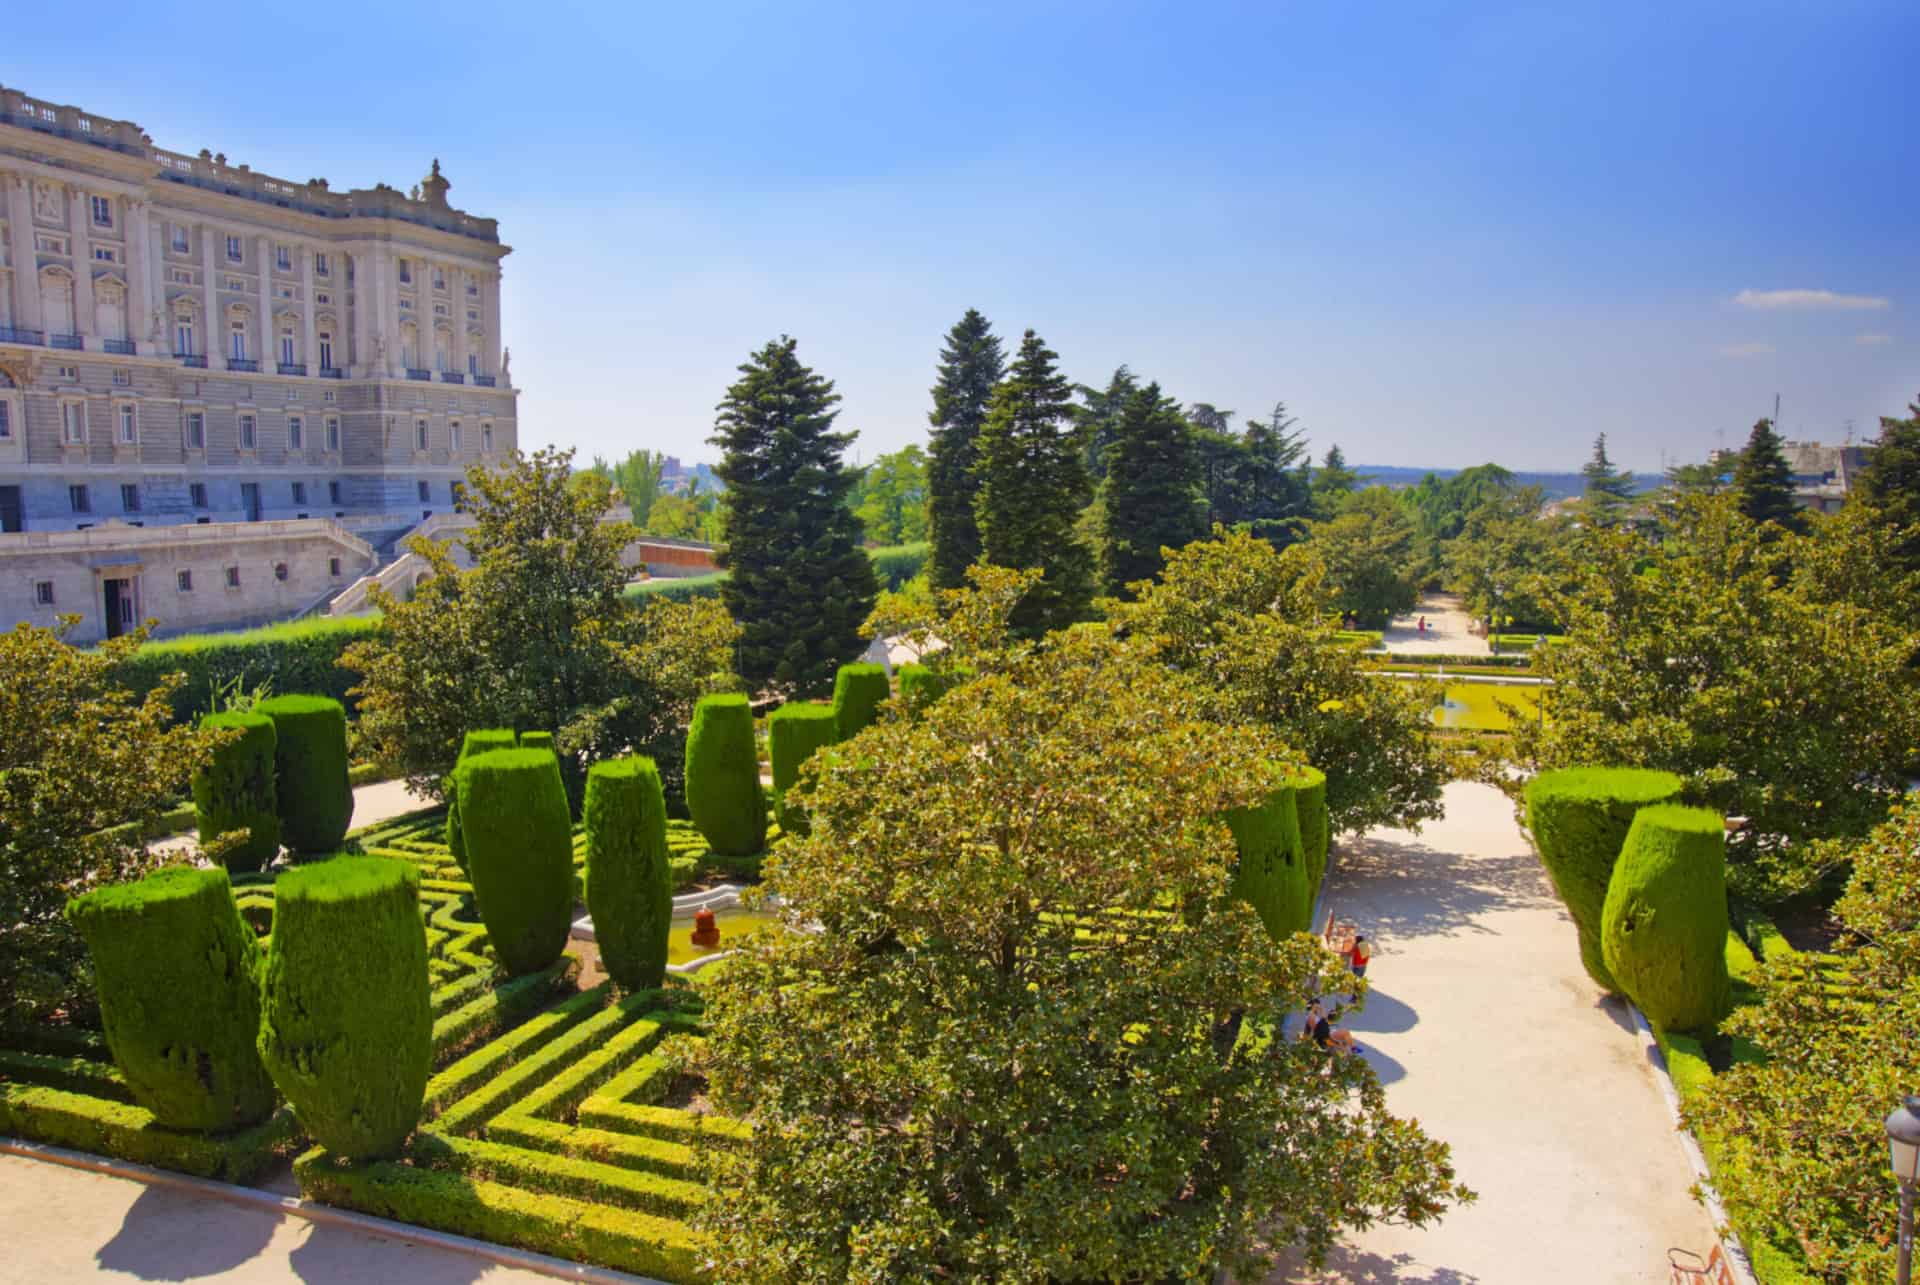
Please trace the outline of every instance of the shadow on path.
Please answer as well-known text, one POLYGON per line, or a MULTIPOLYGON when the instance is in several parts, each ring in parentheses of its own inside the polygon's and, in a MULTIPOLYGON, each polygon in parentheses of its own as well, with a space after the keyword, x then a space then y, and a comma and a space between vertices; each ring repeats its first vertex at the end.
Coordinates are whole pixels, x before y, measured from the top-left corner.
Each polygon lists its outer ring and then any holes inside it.
POLYGON ((152 1281, 189 1281, 229 1271, 261 1254, 272 1238, 279 1216, 261 1213, 220 1219, 218 1235, 206 1235, 206 1223, 195 1215, 202 1209, 217 1208, 222 1212, 239 1212, 230 1206, 211 1206, 195 1197, 163 1187, 147 1187, 128 1208, 118 1232, 95 1253, 100 1268, 152 1281))
POLYGON ((1495 932, 1477 921, 1485 914, 1499 910, 1547 909, 1565 916, 1532 852, 1523 850, 1509 855, 1467 857, 1433 848, 1416 837, 1390 838, 1371 836, 1341 841, 1337 857, 1337 882, 1329 905, 1340 918, 1360 918, 1369 937, 1378 939, 1389 952, 1395 942, 1420 937, 1468 932, 1491 935, 1495 932))
POLYGON ((334 1285, 347 1281, 404 1281, 406 1285, 470 1285, 495 1269, 492 1263, 464 1254, 423 1248, 416 1245, 350 1233, 321 1224, 314 1224, 303 1242, 288 1255, 288 1263, 297 1278, 307 1285, 334 1285))
POLYGON ((1279 1272, 1269 1278, 1270 1285, 1278 1285, 1282 1282, 1327 1282, 1342 1285, 1477 1285, 1481 1278, 1472 1273, 1444 1267, 1429 1267, 1415 1262, 1413 1255, 1406 1253, 1385 1255, 1337 1245, 1330 1251, 1325 1268, 1318 1273, 1302 1268, 1279 1272))

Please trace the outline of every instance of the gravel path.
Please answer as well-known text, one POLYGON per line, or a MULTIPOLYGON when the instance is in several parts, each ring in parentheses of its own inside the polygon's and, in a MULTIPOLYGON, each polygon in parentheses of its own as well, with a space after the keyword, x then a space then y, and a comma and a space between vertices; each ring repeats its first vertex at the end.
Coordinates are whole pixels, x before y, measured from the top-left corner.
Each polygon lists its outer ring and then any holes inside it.
POLYGON ((1402 655, 1447 655, 1476 656, 1491 655, 1491 649, 1486 639, 1468 633, 1473 620, 1453 595, 1433 594, 1423 597, 1415 611, 1394 619, 1383 634, 1383 642, 1389 652, 1402 655), (1417 622, 1424 615, 1429 625, 1424 636, 1418 631, 1417 622))

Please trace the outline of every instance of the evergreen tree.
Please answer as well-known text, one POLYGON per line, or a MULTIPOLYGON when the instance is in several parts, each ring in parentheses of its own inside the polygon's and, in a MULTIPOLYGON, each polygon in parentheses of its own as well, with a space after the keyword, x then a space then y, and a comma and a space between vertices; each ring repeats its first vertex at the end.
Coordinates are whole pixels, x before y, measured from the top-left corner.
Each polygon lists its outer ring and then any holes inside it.
POLYGON ((1312 515, 1317 520, 1326 520, 1337 514, 1349 495, 1359 488, 1359 475, 1347 466, 1343 453, 1336 444, 1329 448, 1319 469, 1312 472, 1310 498, 1312 515))
POLYGON ((1741 512, 1756 523, 1771 521, 1788 530, 1800 530, 1804 524, 1794 497, 1792 474, 1771 420, 1763 418, 1756 422, 1746 445, 1737 458, 1733 472, 1733 488, 1741 512))
POLYGON ((1034 637, 1086 617, 1094 590, 1091 550, 1074 534, 1077 518, 1092 496, 1078 433, 1072 428, 1071 387, 1055 368, 1056 354, 1029 328, 1007 379, 994 390, 991 408, 979 437, 977 519, 985 561, 1015 569, 1041 568, 1045 579, 1024 597, 1011 618, 1021 636, 1034 637))
POLYGON ((1602 433, 1596 437, 1591 458, 1581 471, 1584 481, 1583 514, 1595 526, 1612 526, 1623 517, 1634 493, 1634 481, 1631 473, 1616 470, 1606 452, 1606 435, 1602 433))
POLYGON ((1306 474, 1302 468, 1307 459, 1306 444, 1296 418, 1288 415, 1284 403, 1277 403, 1266 421, 1250 417, 1242 437, 1236 491, 1241 520, 1253 534, 1281 547, 1300 537, 1303 522, 1311 516, 1306 474))
POLYGON ((1095 389, 1086 385, 1075 385, 1075 392, 1083 399, 1083 404, 1074 408, 1073 413, 1084 443, 1088 477, 1097 485, 1106 478, 1107 456, 1120 430, 1119 426, 1130 399, 1140 386, 1127 365, 1123 364, 1114 371, 1105 389, 1095 389))
POLYGON ((1105 567, 1109 594, 1127 597, 1125 585, 1154 577, 1163 566, 1162 547, 1180 548, 1203 532, 1196 500, 1197 469, 1187 424, 1176 404, 1162 397, 1157 383, 1138 389, 1128 398, 1107 456, 1108 472, 1105 488, 1105 567))
POLYGON ((989 321, 971 308, 948 333, 932 394, 930 457, 927 476, 931 582, 937 588, 961 588, 965 582, 965 568, 980 559, 980 535, 975 516, 978 438, 994 389, 1003 376, 1005 365, 1001 341, 992 333, 989 321))
POLYGON ((803 696, 830 691, 838 667, 856 658, 865 647, 859 631, 878 594, 871 561, 862 548, 862 529, 845 501, 858 476, 842 464, 842 453, 855 434, 832 432, 839 399, 831 383, 797 360, 795 339, 784 336, 752 354, 717 409, 716 433, 708 440, 725 452, 715 471, 727 487, 722 503, 724 547, 718 561, 731 573, 721 589, 724 603, 741 628, 737 669, 753 688, 771 684, 803 696))
POLYGON ((1897 557, 1907 572, 1920 571, 1920 399, 1909 405, 1910 418, 1902 420, 1882 416, 1880 434, 1857 485, 1856 498, 1880 524, 1890 528, 1897 557))

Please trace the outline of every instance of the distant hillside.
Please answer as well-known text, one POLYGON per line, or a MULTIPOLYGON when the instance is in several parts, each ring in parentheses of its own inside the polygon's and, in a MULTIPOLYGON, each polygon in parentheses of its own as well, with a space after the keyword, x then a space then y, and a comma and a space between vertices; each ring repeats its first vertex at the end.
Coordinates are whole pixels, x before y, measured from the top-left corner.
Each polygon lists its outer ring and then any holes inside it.
MULTIPOLYGON (((1353 465, 1353 470, 1369 482, 1398 489, 1415 486, 1428 472, 1444 479, 1462 471, 1455 468, 1419 468, 1392 466, 1353 465)), ((1515 470, 1515 477, 1521 486, 1539 485, 1550 499, 1576 496, 1583 493, 1584 481, 1580 472, 1532 472, 1515 470)), ((1649 491, 1657 488, 1663 480, 1658 474, 1643 475, 1635 474, 1636 490, 1649 491)))

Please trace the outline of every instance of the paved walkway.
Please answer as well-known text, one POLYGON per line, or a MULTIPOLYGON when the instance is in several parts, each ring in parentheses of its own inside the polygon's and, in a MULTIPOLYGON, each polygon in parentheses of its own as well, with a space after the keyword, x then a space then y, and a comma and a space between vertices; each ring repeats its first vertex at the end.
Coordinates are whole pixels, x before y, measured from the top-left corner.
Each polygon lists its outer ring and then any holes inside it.
POLYGON ((1447 815, 1420 834, 1385 829, 1339 845, 1328 904, 1342 919, 1354 919, 1376 944, 1367 1009, 1349 1022, 1388 1089, 1390 1106, 1451 1144, 1457 1173, 1481 1198, 1425 1230, 1382 1226, 1349 1237, 1322 1273, 1283 1270, 1272 1280, 1347 1285, 1525 1285, 1544 1280, 1601 1284, 1664 1280, 1669 1246, 1706 1253, 1714 1241, 1711 1221, 1689 1195, 1692 1175, 1624 1005, 1603 999, 1578 963, 1574 931, 1517 826, 1508 800, 1489 786, 1456 782, 1446 790, 1447 815))
MULTIPOLYGON (((355 806, 351 826, 356 829, 378 823, 430 805, 434 800, 412 795, 403 779, 360 786, 354 789, 355 806)), ((152 850, 163 852, 188 849, 197 846, 197 832, 190 830, 153 842, 150 846, 152 850)))
POLYGON ((1472 619, 1455 595, 1431 594, 1422 598, 1414 612, 1394 619, 1383 633, 1384 646, 1390 653, 1408 655, 1433 654, 1471 656, 1491 655, 1491 649, 1486 639, 1470 634, 1469 629, 1472 619), (1424 614, 1429 625, 1424 636, 1418 631, 1417 622, 1424 614))

